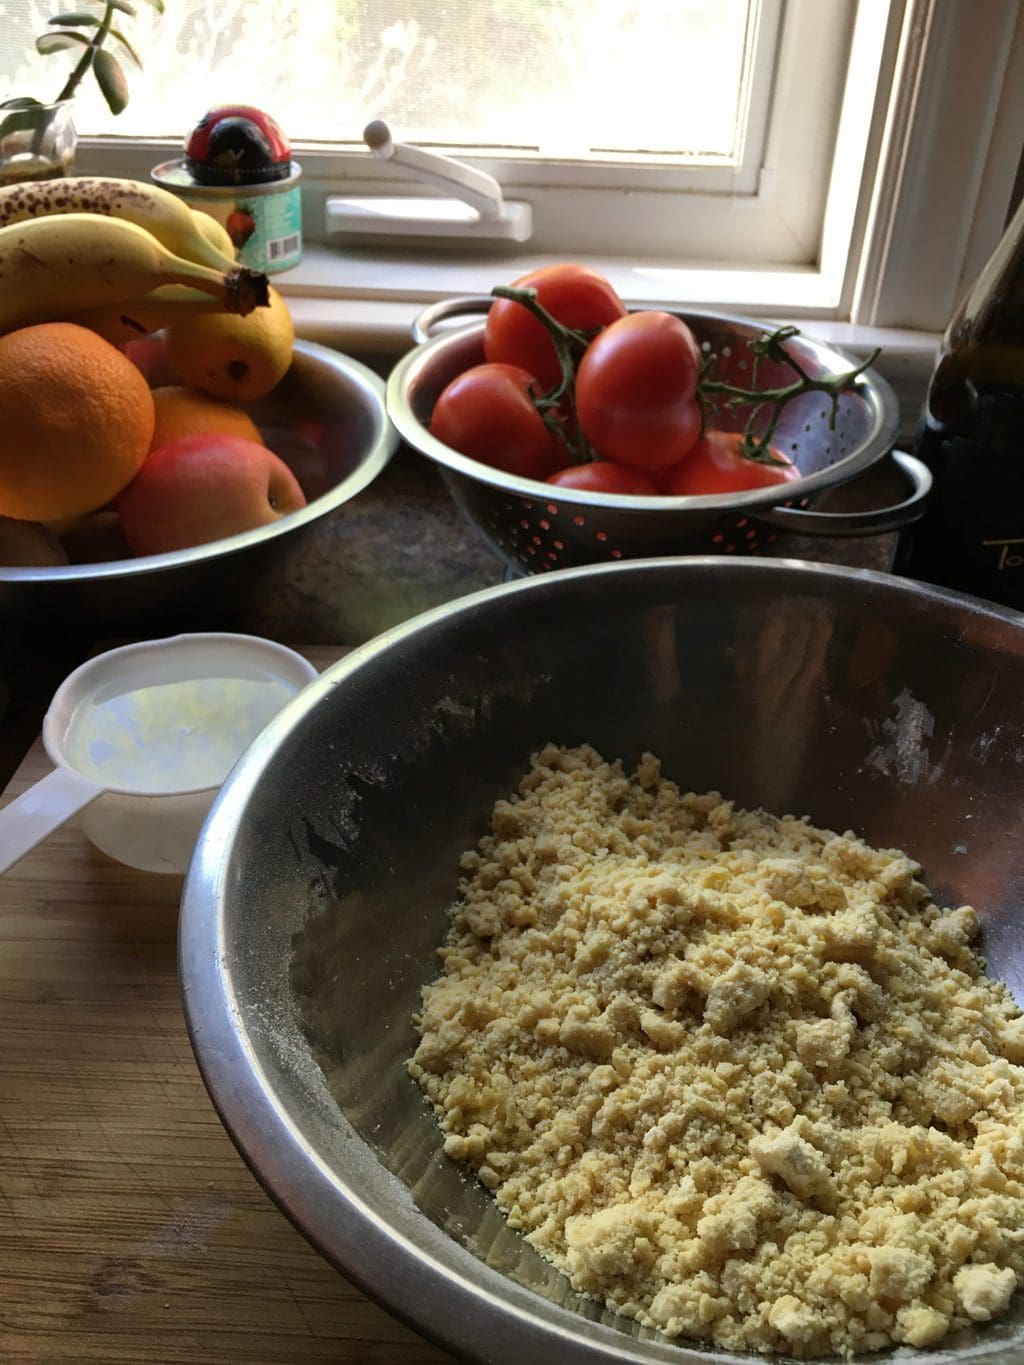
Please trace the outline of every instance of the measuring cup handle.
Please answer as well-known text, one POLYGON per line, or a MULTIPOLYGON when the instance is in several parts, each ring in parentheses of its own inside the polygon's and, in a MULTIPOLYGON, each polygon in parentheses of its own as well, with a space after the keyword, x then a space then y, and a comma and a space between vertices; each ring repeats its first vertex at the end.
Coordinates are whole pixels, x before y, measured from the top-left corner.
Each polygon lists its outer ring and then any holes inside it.
POLYGON ((0 811, 0 874, 4 873, 47 836, 101 794, 105 788, 67 769, 56 768, 0 811))

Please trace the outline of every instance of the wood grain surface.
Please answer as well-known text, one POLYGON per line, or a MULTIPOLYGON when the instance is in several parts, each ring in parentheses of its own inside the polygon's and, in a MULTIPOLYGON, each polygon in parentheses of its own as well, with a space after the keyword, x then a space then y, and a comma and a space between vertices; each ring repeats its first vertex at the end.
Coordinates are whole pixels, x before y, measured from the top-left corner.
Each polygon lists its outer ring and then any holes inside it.
MULTIPOLYGON (((176 933, 182 878, 133 871, 104 857, 69 824, 0 878, 0 1360, 6 1362, 130 1362, 134 1365, 327 1361, 440 1363, 452 1360, 369 1301, 316 1254, 259 1187, 228 1138, 207 1096, 187 1039, 177 980, 176 933)), ((0 805, 43 776, 50 766, 38 742, 21 765, 0 805)), ((344 651, 305 650, 321 668, 344 651)))

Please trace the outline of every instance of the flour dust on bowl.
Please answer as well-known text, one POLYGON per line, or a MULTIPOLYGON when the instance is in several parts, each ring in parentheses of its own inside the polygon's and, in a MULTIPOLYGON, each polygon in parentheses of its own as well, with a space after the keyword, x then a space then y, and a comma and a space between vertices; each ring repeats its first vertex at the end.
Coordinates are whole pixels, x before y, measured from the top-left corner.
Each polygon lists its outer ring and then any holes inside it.
MULTIPOLYGON (((683 792, 723 792, 740 808, 809 817, 821 830, 853 831, 875 849, 904 849, 940 907, 976 906, 989 976, 1024 1000, 1024 848, 1016 833, 1024 790, 1024 620, 1017 614, 886 575, 779 560, 684 557, 595 566, 517 580, 437 609, 364 646, 318 679, 272 721, 223 787, 205 826, 184 890, 180 937, 183 996, 193 1044, 215 1106, 265 1188, 325 1256, 389 1309, 464 1358, 482 1362, 708 1362, 753 1358, 683 1336, 670 1338, 582 1295, 505 1220, 486 1186, 446 1153, 444 1133, 409 1072, 423 987, 437 978, 449 911, 473 865, 459 862, 489 831, 497 803, 515 791, 532 755, 546 745, 591 746, 632 774, 650 751, 683 792)), ((934 1232, 941 1161, 959 1144, 968 1155, 947 1179, 970 1181, 987 1143, 938 1083, 943 1066, 971 1067, 980 1035, 915 1067, 894 1053, 885 1084, 909 1087, 889 1118, 909 1129, 910 1088, 935 1081, 934 1121, 907 1137, 902 1179, 880 1170, 870 1188, 906 1203, 882 1242, 904 1243, 915 1217, 934 1232), (909 1173, 926 1148, 938 1155, 916 1183, 909 1173)), ((1024 1310, 1015 1297, 1005 1315, 958 1330, 911 1358, 1007 1365, 1024 1357, 1024 1310)), ((872 993, 886 1018, 888 995, 848 914, 859 908, 853 899, 842 914, 817 911, 805 947, 828 937, 849 949, 823 971, 872 993)), ((787 1249, 758 1246, 756 1234, 731 1249, 715 1271, 717 1287, 760 1255, 769 1265, 787 1249)), ((838 1238, 831 1211, 805 1191, 808 1232, 838 1238)), ((735 1123, 785 1132, 794 1116, 754 1109, 735 1123)), ((993 1182, 1019 1158, 1010 1137, 991 1151, 993 1182)), ((874 1048, 879 1024, 855 1014, 850 1044, 874 1048)), ((776 1359, 832 1359, 779 1335, 776 1359)), ((774 1001, 757 1027, 790 1036, 783 1003, 774 1001)), ((962 1259, 985 1267, 1001 1255, 981 1237, 962 1259)), ((782 1160, 766 1182, 774 1199, 791 1200, 782 1160)), ((818 1088, 811 1065, 800 1082, 822 1101, 837 1075, 826 1071, 818 1088)), ((803 1023, 845 1026, 837 1011, 809 1009, 803 1023)), ((963 1245, 964 1231, 951 1195, 948 1245, 963 1245)), ((1021 1197, 1011 1178, 984 1196, 997 1202, 1021 1197)), ((673 1139, 683 1161, 702 1130, 673 1139)), ((1020 1082, 1019 1066, 1003 1058, 1008 1086, 1020 1082)), ((930 1029, 943 1039, 952 1007, 930 1029)), ((699 1011, 691 1019, 695 1035, 708 1036, 699 1011)), ((860 1292, 885 1300, 866 1275, 860 1292)), ((827 1097, 841 1115, 841 1086, 827 1097)), ((792 1326, 791 1304, 776 1319, 792 1326)), ((642 820, 636 839, 654 839, 642 820)))
MULTIPOLYGON (((423 311, 412 330, 419 343, 393 369, 387 382, 387 411, 404 440, 436 465, 454 501, 466 519, 513 571, 530 574, 591 563, 673 554, 758 555, 777 542, 784 547, 786 533, 842 537, 883 534, 920 517, 931 482, 927 468, 912 455, 893 451, 894 461, 908 487, 907 495, 891 505, 860 512, 829 512, 812 507, 823 493, 847 483, 890 454, 899 428, 896 398, 882 377, 870 369, 839 396, 833 419, 830 400, 815 391, 802 394, 785 406, 772 443, 799 468, 801 477, 791 482, 739 492, 697 496, 626 496, 556 487, 505 473, 462 455, 437 439, 429 429, 434 405, 449 382, 483 360, 484 320, 432 333, 441 320, 488 309, 490 298, 448 299, 423 311)), ((680 312, 705 355, 718 356, 717 377, 743 388, 752 385, 751 343, 765 335, 765 327, 749 319, 699 312, 680 312)), ((837 350, 802 335, 787 340, 786 349, 813 380, 849 372, 856 364, 837 350)), ((758 387, 793 382, 793 371, 781 363, 758 367, 758 387)), ((715 425, 742 431, 749 411, 741 407, 722 410, 715 425)))

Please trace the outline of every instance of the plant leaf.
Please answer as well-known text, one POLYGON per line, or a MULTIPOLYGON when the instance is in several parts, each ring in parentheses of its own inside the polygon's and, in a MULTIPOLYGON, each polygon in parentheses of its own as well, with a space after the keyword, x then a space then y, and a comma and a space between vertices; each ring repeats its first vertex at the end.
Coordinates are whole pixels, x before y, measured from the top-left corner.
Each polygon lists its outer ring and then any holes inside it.
POLYGON ((123 47, 136 66, 141 70, 143 65, 140 57, 135 49, 123 33, 116 29, 110 29, 111 36, 117 40, 123 47))
POLYGON ((0 141, 19 132, 31 132, 38 128, 40 123, 40 116, 37 109, 44 107, 35 101, 27 101, 16 108, 12 108, 8 105, 9 112, 0 114, 0 141))
POLYGON ((137 14, 137 10, 135 6, 127 0, 107 0, 107 3, 114 9, 133 17, 137 14))
POLYGON ((60 14, 52 17, 47 21, 49 25, 63 26, 67 27, 86 26, 98 27, 101 21, 98 17, 88 13, 79 11, 60 14))
POLYGON ((129 96, 127 80, 123 70, 116 58, 104 48, 96 50, 94 62, 95 75, 104 98, 112 114, 116 115, 121 113, 127 105, 129 96))
POLYGON ((88 46, 91 40, 84 35, 73 31, 42 34, 36 39, 35 44, 37 51, 44 56, 62 50, 73 47, 77 44, 88 46))
POLYGON ((159 14, 163 14, 165 11, 165 6, 162 0, 146 0, 159 14))

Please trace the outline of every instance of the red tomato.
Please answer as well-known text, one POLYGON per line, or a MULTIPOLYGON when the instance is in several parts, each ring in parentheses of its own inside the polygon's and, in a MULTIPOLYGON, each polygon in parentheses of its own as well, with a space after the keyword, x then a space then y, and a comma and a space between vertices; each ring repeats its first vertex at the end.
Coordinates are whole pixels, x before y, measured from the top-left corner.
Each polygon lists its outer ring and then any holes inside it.
POLYGON ((609 461, 599 460, 562 469, 549 477, 547 482, 557 486, 595 492, 647 496, 656 495, 659 491, 652 480, 639 470, 624 467, 609 461))
MULTIPOLYGON (((564 326, 586 332, 602 327, 626 315, 625 306, 608 281, 595 270, 581 264, 557 264, 538 269, 516 280, 513 287, 536 289, 538 302, 564 326)), ((545 393, 560 384, 562 372, 552 340, 544 325, 519 304, 511 300, 496 298, 489 309, 484 334, 484 353, 487 360, 517 365, 536 377, 545 393)))
POLYGON ((708 430, 694 445, 690 451, 661 481, 662 493, 676 496, 727 493, 783 483, 799 478, 799 471, 775 447, 771 448, 773 456, 786 462, 782 466, 761 463, 745 456, 741 450, 739 433, 708 430))
POLYGON ((701 419, 696 397, 700 353, 692 332, 681 320, 665 312, 645 311, 626 316, 608 326, 592 341, 579 364, 576 380, 576 403, 579 426, 592 445, 606 459, 654 473, 665 470, 685 456, 699 435, 701 419))
POLYGON ((537 383, 529 373, 515 366, 497 363, 476 365, 453 379, 438 397, 428 426, 438 440, 464 455, 517 476, 542 481, 564 462, 565 449, 540 418, 531 396, 537 393, 537 383))

